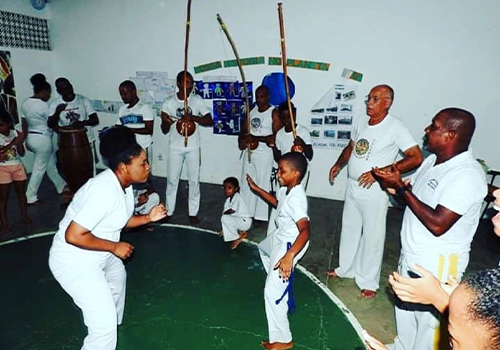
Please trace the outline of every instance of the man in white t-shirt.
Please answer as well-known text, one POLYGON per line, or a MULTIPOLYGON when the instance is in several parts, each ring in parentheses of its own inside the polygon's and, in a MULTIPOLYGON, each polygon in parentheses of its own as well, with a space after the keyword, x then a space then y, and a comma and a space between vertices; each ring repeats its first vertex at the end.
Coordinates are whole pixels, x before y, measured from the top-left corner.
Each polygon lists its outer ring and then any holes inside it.
POLYGON ((88 98, 82 95, 74 93, 74 90, 72 85, 67 78, 62 77, 55 80, 56 89, 60 96, 53 100, 51 102, 49 106, 49 115, 48 126, 57 131, 57 127, 73 126, 77 127, 82 126, 86 128, 88 140, 92 144, 95 140, 95 135, 92 128, 100 123, 96 112, 94 111, 88 98))
POLYGON ((409 131, 401 121, 388 113, 392 104, 394 95, 393 89, 387 85, 379 85, 371 89, 366 101, 366 115, 362 116, 354 123, 350 142, 341 153, 338 159, 330 171, 330 179, 332 183, 342 168, 348 163, 348 180, 342 220, 342 227, 339 251, 339 267, 327 272, 328 276, 335 278, 355 278, 356 283, 361 290, 361 296, 369 299, 374 298, 379 287, 379 283, 386 231, 386 217, 388 206, 388 196, 375 181, 371 171, 373 167, 382 167, 391 166, 400 151, 404 152, 404 157, 395 164, 402 174, 409 171, 420 165, 423 158, 419 147, 412 137, 409 131))
POLYGON ((154 124, 154 116, 152 108, 148 105, 141 102, 137 94, 137 90, 134 82, 127 80, 121 83, 119 87, 119 92, 123 102, 126 104, 119 109, 119 116, 116 125, 123 125, 131 129, 135 133, 137 142, 147 153, 152 141, 153 128, 154 124))
POLYGON ((183 164, 186 163, 189 188, 189 204, 188 206, 190 221, 193 225, 199 223, 197 216, 199 210, 200 198, 200 187, 199 183, 200 167, 200 135, 197 124, 203 126, 212 126, 213 121, 209 109, 200 96, 192 94, 193 86, 193 77, 189 72, 181 71, 177 76, 177 82, 178 92, 165 100, 162 107, 161 114, 161 129, 164 134, 170 133, 169 141, 170 145, 168 157, 167 172, 166 202, 168 210, 168 218, 174 214, 176 203, 177 190, 183 164), (184 136, 178 132, 176 127, 179 122, 194 122, 194 133, 187 138, 187 144, 184 136), (184 102, 185 98, 184 89, 185 85, 188 104, 187 115, 184 111, 184 102))
MULTIPOLYGON (((448 108, 439 112, 425 130, 425 144, 428 151, 432 153, 412 176, 410 181, 402 181, 399 168, 394 165, 388 169, 373 169, 374 175, 384 189, 395 195, 407 205, 405 210, 401 232, 401 253, 399 262, 398 273, 405 277, 416 277, 414 265, 418 264, 432 273, 444 284, 451 276, 459 281, 468 264, 470 246, 479 221, 482 202, 487 193, 487 186, 484 172, 469 150, 469 145, 475 129, 475 118, 470 112, 456 108, 448 108)), ((395 349, 400 350, 433 350, 440 340, 439 316, 435 309, 426 305, 400 302, 396 304, 396 323, 398 336, 395 341, 395 349)))

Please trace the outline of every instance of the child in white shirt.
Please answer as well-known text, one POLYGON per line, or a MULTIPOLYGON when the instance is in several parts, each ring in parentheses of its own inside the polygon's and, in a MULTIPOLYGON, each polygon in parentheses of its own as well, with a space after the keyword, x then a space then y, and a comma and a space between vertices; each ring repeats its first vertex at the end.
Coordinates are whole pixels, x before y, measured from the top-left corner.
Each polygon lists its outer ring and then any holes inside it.
POLYGON ((252 219, 246 203, 243 197, 239 192, 240 189, 238 180, 234 177, 228 177, 223 182, 223 186, 225 194, 227 198, 224 205, 223 213, 221 218, 222 228, 220 234, 224 239, 225 242, 231 242, 231 249, 234 250, 248 235, 247 230, 249 230, 252 223, 252 219))

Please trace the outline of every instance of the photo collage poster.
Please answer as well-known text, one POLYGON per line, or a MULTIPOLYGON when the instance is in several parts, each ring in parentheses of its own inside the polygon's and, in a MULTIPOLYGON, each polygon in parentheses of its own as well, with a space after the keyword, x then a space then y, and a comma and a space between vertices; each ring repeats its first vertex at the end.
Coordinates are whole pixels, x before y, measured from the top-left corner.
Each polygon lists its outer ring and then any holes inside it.
MULTIPOLYGON (((239 135, 242 126, 246 121, 246 116, 245 95, 243 83, 236 81, 224 81, 221 76, 221 79, 195 81, 195 92, 205 100, 212 100, 213 112, 213 133, 225 135, 239 135)), ((253 102, 253 82, 246 82, 248 92, 249 96, 250 108, 252 108, 253 102)))
POLYGON ((310 112, 310 133, 313 143, 313 147, 327 149, 342 149, 347 146, 351 138, 352 124, 355 113, 356 95, 356 86, 352 85, 336 84, 313 106, 310 112))

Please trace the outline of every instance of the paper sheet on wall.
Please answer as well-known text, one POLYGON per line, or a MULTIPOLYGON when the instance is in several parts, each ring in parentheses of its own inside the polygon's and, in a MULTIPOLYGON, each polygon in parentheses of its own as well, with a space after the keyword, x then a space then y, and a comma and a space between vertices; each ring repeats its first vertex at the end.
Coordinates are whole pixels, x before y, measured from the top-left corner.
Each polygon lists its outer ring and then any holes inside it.
POLYGON ((349 143, 351 136, 353 117, 355 113, 355 106, 357 97, 355 85, 336 84, 311 108, 310 115, 310 134, 313 141, 313 147, 325 149, 342 149, 349 143))
POLYGON ((135 77, 129 77, 136 85, 139 98, 142 102, 150 105, 155 111, 157 115, 160 115, 162 103, 165 99, 176 92, 176 83, 175 79, 168 79, 168 72, 152 71, 137 71, 135 77))

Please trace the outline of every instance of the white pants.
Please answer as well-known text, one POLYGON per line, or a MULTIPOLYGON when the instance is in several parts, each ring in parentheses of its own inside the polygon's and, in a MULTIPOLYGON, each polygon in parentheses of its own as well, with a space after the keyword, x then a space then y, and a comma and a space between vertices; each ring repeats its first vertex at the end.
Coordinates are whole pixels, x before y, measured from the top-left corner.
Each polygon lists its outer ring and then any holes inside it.
POLYGON ((188 206, 189 216, 197 216, 199 210, 200 198, 200 186, 199 182, 200 170, 200 150, 198 147, 194 148, 187 147, 183 148, 170 148, 168 158, 167 183, 166 193, 167 215, 172 216, 175 210, 178 185, 184 162, 186 162, 189 188, 189 202, 188 206))
MULTIPOLYGON (((259 243, 259 251, 263 266, 267 274, 264 291, 265 307, 268 324, 269 338, 269 342, 278 342, 287 343, 292 341, 292 336, 287 315, 288 309, 288 293, 276 306, 276 301, 280 299, 289 283, 283 283, 279 275, 279 269, 274 269, 274 265, 284 256, 287 250, 287 243, 278 239, 275 234, 271 234, 259 243)), ((303 256, 309 247, 309 241, 302 250, 294 259, 294 267, 303 256)), ((292 244, 295 242, 289 242, 292 244)))
POLYGON ((251 163, 248 162, 248 158, 247 151, 245 151, 242 170, 242 174, 240 183, 241 187, 240 191, 248 206, 250 213, 256 220, 268 221, 269 211, 268 204, 258 196, 252 192, 248 185, 246 178, 247 174, 254 180, 256 184, 267 192, 270 192, 270 180, 273 162, 273 154, 271 148, 251 152, 251 163))
POLYGON ((49 178, 55 186, 57 193, 61 194, 66 184, 66 183, 58 173, 56 165, 56 156, 53 151, 52 138, 51 134, 40 134, 28 133, 26 143, 28 150, 34 153, 34 158, 32 170, 26 193, 28 203, 34 203, 38 200, 37 193, 46 170, 49 178))
POLYGON ((154 192, 148 195, 148 200, 143 204, 135 208, 134 213, 140 215, 146 215, 156 206, 160 203, 160 199, 158 194, 154 192))
MULTIPOLYGON (((395 350, 432 350, 437 349, 440 341, 440 335, 444 330, 440 330, 440 314, 434 307, 427 305, 408 303, 397 300, 395 308, 397 335, 395 342, 395 350)), ((441 255, 432 253, 426 254, 426 256, 415 256, 402 252, 399 260, 398 273, 406 277, 415 277, 412 273, 414 263, 419 264, 431 272, 443 283, 447 281, 449 276, 461 280, 464 271, 468 264, 469 258, 469 253, 457 254, 445 254, 441 255)))
POLYGON ((365 289, 374 291, 378 290, 384 247, 386 231, 386 217, 388 206, 388 196, 376 182, 368 190, 359 186, 356 180, 348 179, 347 189, 343 212, 342 225, 339 253, 339 266, 335 271, 339 277, 348 278, 355 278, 356 283, 361 290, 365 289))
POLYGON ((239 238, 239 231, 246 231, 250 229, 252 223, 252 219, 247 217, 246 218, 242 217, 238 217, 231 215, 222 215, 221 220, 224 241, 226 242, 233 241, 239 238))
POLYGON ((61 259, 55 258, 51 255, 49 259, 49 266, 55 278, 66 292, 71 296, 75 304, 82 310, 84 322, 88 329, 88 334, 84 340, 82 350, 115 350, 117 342, 117 325, 122 323, 125 302, 126 280, 126 272, 122 260, 110 253, 108 258, 100 264, 73 264, 61 259))

